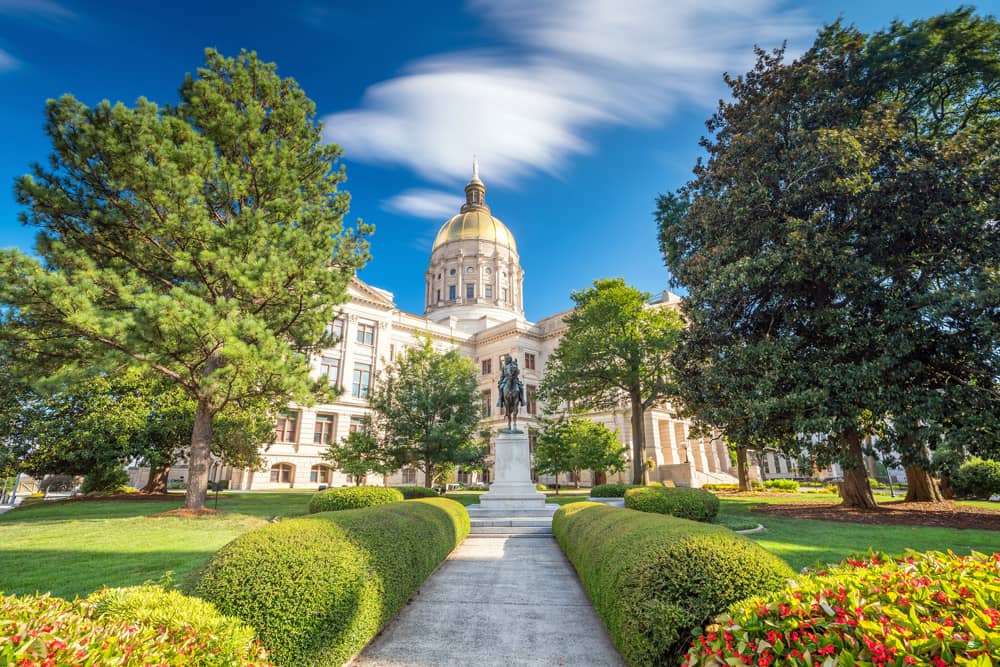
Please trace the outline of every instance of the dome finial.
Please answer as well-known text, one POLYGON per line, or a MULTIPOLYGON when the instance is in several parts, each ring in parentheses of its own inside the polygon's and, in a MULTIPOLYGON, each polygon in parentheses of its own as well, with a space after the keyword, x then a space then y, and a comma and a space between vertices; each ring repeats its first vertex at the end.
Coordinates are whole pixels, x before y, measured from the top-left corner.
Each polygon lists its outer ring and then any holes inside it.
POLYGON ((474 153, 473 159, 472 178, 477 180, 479 179, 478 166, 478 161, 474 153))

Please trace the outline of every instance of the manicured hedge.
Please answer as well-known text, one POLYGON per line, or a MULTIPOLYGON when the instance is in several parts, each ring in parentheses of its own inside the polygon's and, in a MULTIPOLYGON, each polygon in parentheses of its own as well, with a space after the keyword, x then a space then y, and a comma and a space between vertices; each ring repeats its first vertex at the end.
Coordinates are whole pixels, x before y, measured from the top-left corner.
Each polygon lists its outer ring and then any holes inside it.
POLYGON ((899 559, 877 554, 858 560, 849 559, 839 567, 797 578, 795 585, 770 595, 734 605, 729 612, 718 617, 692 645, 685 663, 691 666, 737 664, 770 665, 927 665, 940 666, 958 664, 986 667, 1000 663, 1000 554, 961 556, 952 554, 911 552, 899 559))
POLYGON ((799 492, 799 484, 797 481, 789 479, 774 479, 772 480, 768 480, 764 482, 764 487, 768 489, 790 492, 799 492))
POLYGON ((268 665, 266 652, 254 639, 252 630, 233 619, 224 618, 209 603, 153 587, 137 587, 120 594, 114 589, 99 592, 88 599, 79 599, 72 602, 49 596, 0 597, 0 665, 119 665, 133 667, 155 664, 194 665, 209 667, 247 667, 268 665), (181 614, 191 612, 188 622, 181 621, 181 614))
POLYGON ((436 489, 428 487, 416 486, 400 486, 394 488, 400 491, 403 495, 404 499, 409 499, 429 497, 440 497, 440 495, 436 489))
POLYGON ((958 494, 964 496, 970 496, 981 499, 989 499, 992 495, 1000 494, 1000 461, 986 460, 974 457, 962 464, 957 473, 952 479, 953 486, 958 494))
POLYGON ((309 504, 309 513, 313 513, 361 508, 396 502, 404 500, 404 494, 397 488, 358 486, 356 487, 340 487, 332 488, 313 494, 309 504))
POLYGON ((720 505, 719 500, 715 495, 702 489, 684 488, 663 488, 647 487, 627 490, 625 496, 625 508, 646 512, 664 514, 680 518, 703 522, 711 521, 718 513, 720 505))
POLYGON ((562 506, 553 517, 553 533, 576 570, 593 605, 623 657, 632 667, 674 664, 691 643, 692 631, 700 630, 706 622, 738 600, 781 588, 793 573, 784 562, 751 541, 723 527, 607 506, 601 503, 581 502, 562 506))
POLYGON ((258 635, 277 663, 289 665, 341 665, 370 641, 422 583, 469 532, 469 515, 459 503, 445 498, 421 499, 287 520, 245 533, 223 548, 212 558, 196 588, 196 593, 214 603, 222 611, 238 617, 258 629, 258 635))
POLYGON ((592 487, 589 496, 593 498, 607 498, 624 497, 627 490, 633 488, 642 488, 634 485, 618 484, 605 484, 592 487))

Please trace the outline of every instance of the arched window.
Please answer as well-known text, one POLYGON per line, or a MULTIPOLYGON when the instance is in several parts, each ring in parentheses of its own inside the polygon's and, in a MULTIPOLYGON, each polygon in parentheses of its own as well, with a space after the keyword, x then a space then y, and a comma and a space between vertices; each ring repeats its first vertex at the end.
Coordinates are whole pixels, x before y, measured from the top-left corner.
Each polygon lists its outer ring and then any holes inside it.
POLYGON ((324 484, 329 484, 332 479, 332 468, 327 465, 319 464, 317 465, 313 465, 310 470, 310 482, 324 484))
POLYGON ((273 483, 286 483, 291 484, 294 479, 294 467, 288 463, 279 463, 272 466, 270 472, 270 481, 273 483))

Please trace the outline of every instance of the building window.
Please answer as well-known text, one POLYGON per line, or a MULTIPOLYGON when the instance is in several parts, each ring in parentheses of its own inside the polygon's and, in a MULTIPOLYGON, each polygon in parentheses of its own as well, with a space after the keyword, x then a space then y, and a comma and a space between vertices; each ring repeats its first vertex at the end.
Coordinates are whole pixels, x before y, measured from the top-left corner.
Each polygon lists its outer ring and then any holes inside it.
POLYGON ((449 272, 449 275, 455 275, 456 273, 456 269, 452 268, 449 272))
POLYGON ((475 273, 475 268, 471 266, 470 266, 466 268, 466 273, 469 274, 475 273))
POLYGON ((488 299, 493 298, 493 288, 492 284, 488 284, 484 286, 484 297, 488 299))
POLYGON ((367 398, 369 392, 371 380, 371 372, 372 368, 371 364, 363 363, 355 363, 352 387, 352 396, 359 398, 367 398))
POLYGON ((508 291, 506 287, 502 288, 501 289, 501 301, 504 303, 508 303, 508 291))
POLYGON ((778 474, 782 473, 782 457, 776 453, 775 458, 775 467, 778 474))
POLYGON ((475 283, 466 283, 466 298, 473 299, 475 295, 475 283))
POLYGON ((358 343, 369 346, 374 345, 375 335, 375 325, 368 323, 359 323, 358 325, 356 338, 358 343))
POLYGON ((364 432, 366 429, 366 421, 365 417, 361 416, 354 416, 350 418, 349 431, 350 433, 359 432, 364 432))
POLYGON ((531 353, 525 353, 525 360, 524 364, 526 371, 527 369, 534 370, 536 367, 536 358, 535 354, 531 353))
POLYGON ((319 414, 316 418, 314 429, 314 444, 329 444, 333 441, 334 423, 334 416, 319 414))
POLYGON ((449 285, 449 301, 455 301, 457 297, 457 289, 456 285, 449 285))
POLYGON ((335 385, 339 380, 339 368, 340 360, 336 358, 321 357, 320 372, 321 377, 326 377, 328 384, 335 385))
POLYGON ((293 465, 286 463, 279 463, 271 467, 270 474, 270 481, 273 483, 291 483, 293 480, 293 465))
POLYGON ((275 428, 275 443, 295 443, 297 420, 297 413, 284 413, 278 417, 275 428))
POLYGON ((481 375, 488 375, 492 373, 492 368, 491 359, 483 359, 481 362, 481 375))
POLYGON ((416 485, 416 469, 412 468, 405 468, 401 471, 402 473, 402 483, 405 485, 416 485))
POLYGON ((492 415, 492 407, 491 390, 488 389, 481 392, 482 410, 484 416, 488 417, 492 415))
POLYGON ((536 392, 536 385, 525 385, 525 396, 527 403, 527 414, 537 414, 537 409, 536 400, 535 396, 536 392))
POLYGON ((326 331, 327 335, 332 337, 338 342, 343 339, 344 325, 343 318, 337 318, 331 324, 327 326, 326 331))
POLYGON ((313 465, 310 470, 310 482, 324 484, 329 484, 332 478, 332 467, 325 465, 313 465))
POLYGON ((439 302, 441 301, 441 291, 439 288, 436 292, 436 301, 439 302))
POLYGON ((763 469, 765 473, 770 474, 769 455, 765 452, 762 457, 762 463, 763 469))

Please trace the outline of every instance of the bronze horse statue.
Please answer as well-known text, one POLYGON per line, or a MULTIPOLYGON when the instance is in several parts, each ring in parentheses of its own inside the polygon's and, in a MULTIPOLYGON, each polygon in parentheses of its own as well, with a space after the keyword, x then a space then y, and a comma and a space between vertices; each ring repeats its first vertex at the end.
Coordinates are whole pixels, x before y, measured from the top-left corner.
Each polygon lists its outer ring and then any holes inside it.
POLYGON ((517 421, 518 407, 522 405, 521 396, 519 389, 519 369, 514 365, 510 370, 510 375, 507 379, 501 397, 503 413, 507 418, 507 431, 517 431, 517 421))

